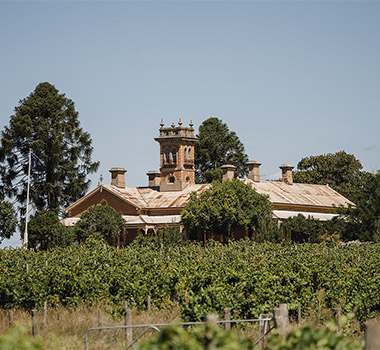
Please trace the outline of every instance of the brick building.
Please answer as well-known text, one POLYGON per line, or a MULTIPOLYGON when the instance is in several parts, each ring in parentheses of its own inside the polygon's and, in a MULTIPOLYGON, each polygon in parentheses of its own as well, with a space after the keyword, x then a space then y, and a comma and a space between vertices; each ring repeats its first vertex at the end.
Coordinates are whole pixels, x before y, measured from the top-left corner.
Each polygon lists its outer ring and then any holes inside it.
MULTIPOLYGON (((126 187, 125 177, 126 169, 122 168, 110 168, 111 178, 111 185, 102 184, 64 210, 67 216, 63 221, 64 225, 72 226, 79 220, 82 213, 92 206, 103 204, 109 205, 122 214, 126 222, 127 232, 124 243, 129 243, 140 233, 154 232, 160 228, 172 225, 180 226, 181 217, 180 213, 189 199, 191 192, 201 192, 208 188, 210 184, 195 184, 194 146, 197 141, 192 123, 187 127, 183 127, 181 120, 176 127, 174 123, 168 128, 161 122, 158 137, 154 139, 160 144, 160 171, 147 171, 148 181, 148 186, 140 187, 126 187)), ((273 208, 274 218, 281 219, 301 214, 323 220, 328 220, 337 215, 334 207, 345 206, 351 202, 328 186, 293 183, 292 166, 286 164, 279 166, 282 170, 282 181, 261 181, 259 170, 261 163, 256 161, 248 162, 249 172, 248 178, 243 180, 257 190, 258 193, 269 195, 273 208)), ((223 165, 223 182, 233 178, 235 169, 233 165, 223 165)))

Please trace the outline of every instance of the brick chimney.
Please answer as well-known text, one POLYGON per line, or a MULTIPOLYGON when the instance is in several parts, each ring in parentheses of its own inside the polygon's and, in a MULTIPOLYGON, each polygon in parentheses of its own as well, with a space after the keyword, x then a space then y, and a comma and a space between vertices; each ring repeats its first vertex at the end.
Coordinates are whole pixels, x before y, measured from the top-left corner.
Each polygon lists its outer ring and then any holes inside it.
POLYGON ((282 171, 282 181, 290 185, 294 184, 293 183, 293 178, 292 169, 295 167, 289 164, 283 164, 279 166, 282 171))
POLYGON ((161 177, 161 173, 158 171, 149 171, 146 173, 148 177, 148 187, 159 187, 160 185, 161 177))
POLYGON ((249 179, 255 182, 260 182, 260 180, 259 167, 260 167, 262 163, 257 161, 250 161, 247 163, 249 170, 248 179, 249 179))
POLYGON ((113 185, 120 188, 124 188, 126 187, 125 180, 125 174, 127 170, 124 168, 112 168, 108 171, 111 173, 111 185, 113 185))
POLYGON ((223 172, 222 182, 224 183, 225 181, 232 180, 234 177, 234 175, 236 168, 234 165, 223 165, 221 168, 223 172))

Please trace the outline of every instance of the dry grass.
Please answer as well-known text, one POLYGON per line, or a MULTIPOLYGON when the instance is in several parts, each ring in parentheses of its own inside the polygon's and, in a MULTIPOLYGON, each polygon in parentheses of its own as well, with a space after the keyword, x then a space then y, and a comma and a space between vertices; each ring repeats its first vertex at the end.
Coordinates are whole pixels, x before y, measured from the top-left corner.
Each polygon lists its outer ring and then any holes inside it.
MULTIPOLYGON (((42 342, 44 350, 63 350, 84 349, 84 338, 86 331, 90 328, 99 327, 98 311, 101 310, 102 316, 102 326, 124 326, 124 319, 121 315, 122 306, 119 307, 118 318, 113 316, 115 309, 107 305, 100 306, 83 306, 76 308, 66 308, 62 307, 48 310, 46 326, 43 323, 43 314, 41 309, 38 316, 39 332, 39 336, 42 342)), ((88 338, 88 350, 118 350, 126 348, 125 329, 112 330, 90 331, 88 338)), ((172 307, 166 311, 154 310, 150 313, 136 310, 132 310, 132 323, 135 325, 146 324, 169 323, 175 323, 180 322, 180 307, 172 307)), ((325 308, 323 301, 323 296, 321 296, 321 302, 314 310, 308 318, 302 320, 302 324, 311 324, 317 327, 329 321, 332 316, 332 311, 325 308)), ((23 310, 13 310, 14 326, 22 325, 26 325, 32 335, 32 321, 31 314, 23 310)), ((344 335, 351 338, 362 339, 363 335, 357 320, 352 319, 349 326, 346 330, 342 329, 344 335)), ((234 327, 237 332, 256 340, 258 336, 258 329, 257 324, 253 325, 242 325, 234 327)), ((9 326, 9 312, 5 310, 0 310, 0 335, 7 333, 9 326)), ((142 330, 142 329, 137 329, 132 332, 135 339, 142 330)), ((293 319, 292 325, 296 326, 296 320, 293 319)), ((150 332, 145 336, 149 336, 150 332)))
MULTIPOLYGON (((61 350, 84 349, 84 337, 86 332, 89 328, 98 327, 98 310, 102 310, 102 326, 124 326, 124 318, 115 319, 110 313, 111 307, 87 307, 83 306, 78 308, 62 308, 48 310, 46 326, 43 323, 43 315, 41 310, 38 315, 39 335, 42 341, 44 350, 61 350)), ((88 337, 88 350, 105 350, 122 349, 126 347, 125 333, 125 329, 113 330, 91 331, 88 337)), ((152 311, 151 313, 132 310, 132 321, 134 325, 141 324, 164 323, 180 322, 180 312, 179 308, 175 307, 169 311, 152 311)), ((14 326, 24 325, 28 327, 30 335, 32 333, 32 321, 31 314, 23 310, 13 310, 14 326)), ((5 310, 0 310, 0 335, 5 334, 9 328, 9 312, 5 310)), ((138 335, 138 329, 133 334, 134 337, 138 335)))

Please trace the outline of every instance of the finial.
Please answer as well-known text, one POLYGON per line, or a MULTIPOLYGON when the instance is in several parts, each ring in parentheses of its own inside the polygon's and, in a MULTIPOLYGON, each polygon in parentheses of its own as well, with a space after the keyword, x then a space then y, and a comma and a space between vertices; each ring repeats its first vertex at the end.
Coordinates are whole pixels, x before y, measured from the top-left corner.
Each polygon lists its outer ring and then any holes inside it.
POLYGON ((178 125, 181 126, 182 126, 183 122, 182 124, 182 121, 180 117, 179 120, 178 125))
POLYGON ((163 127, 164 125, 163 118, 161 118, 161 121, 160 126, 163 127))
POLYGON ((100 174, 100 179, 98 180, 100 180, 98 184, 98 185, 102 185, 103 180, 103 176, 104 175, 100 174))
POLYGON ((193 123, 191 119, 190 122, 189 126, 192 127, 193 127, 194 124, 193 123))
POLYGON ((173 122, 171 125, 172 129, 173 128, 175 127, 175 123, 173 122))

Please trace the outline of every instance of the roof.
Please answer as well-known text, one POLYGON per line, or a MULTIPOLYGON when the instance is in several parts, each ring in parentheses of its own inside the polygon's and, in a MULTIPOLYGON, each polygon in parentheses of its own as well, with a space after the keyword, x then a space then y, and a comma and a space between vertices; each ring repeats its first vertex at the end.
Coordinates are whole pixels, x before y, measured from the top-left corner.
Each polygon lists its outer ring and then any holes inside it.
POLYGON ((251 184, 253 188, 255 188, 258 193, 269 195, 270 202, 273 204, 284 204, 310 206, 332 207, 346 206, 349 204, 353 205, 353 203, 327 185, 317 185, 297 183, 290 185, 280 181, 269 181, 255 182, 249 179, 245 180, 245 182, 251 184))
MULTIPOLYGON (((332 208, 354 204, 328 186, 324 185, 317 185, 294 183, 291 185, 278 181, 269 181, 255 182, 249 179, 245 179, 244 182, 251 185, 258 193, 268 195, 269 199, 272 204, 280 204, 292 206, 304 206, 307 213, 311 206, 313 212, 318 213, 318 207, 323 208, 332 208), (308 211, 305 207, 309 207, 308 211)), ((67 212, 73 207, 87 198, 99 191, 105 190, 109 192, 138 209, 182 208, 186 205, 192 192, 199 193, 211 187, 210 184, 191 184, 181 191, 161 192, 155 189, 147 187, 128 187, 122 188, 112 185, 104 185, 102 184, 65 210, 67 212)), ((138 220, 147 225, 153 216, 146 216, 140 215, 140 219, 125 218, 127 222, 138 220)), ((166 216, 162 218, 163 222, 172 222, 172 218, 166 216)), ((282 216, 287 215, 284 210, 282 216)), ((281 215, 275 215, 280 218, 281 215)), ((312 214, 308 213, 306 216, 312 214)), ((154 217, 159 220, 157 216, 154 217)))

